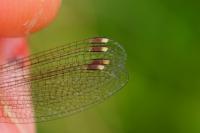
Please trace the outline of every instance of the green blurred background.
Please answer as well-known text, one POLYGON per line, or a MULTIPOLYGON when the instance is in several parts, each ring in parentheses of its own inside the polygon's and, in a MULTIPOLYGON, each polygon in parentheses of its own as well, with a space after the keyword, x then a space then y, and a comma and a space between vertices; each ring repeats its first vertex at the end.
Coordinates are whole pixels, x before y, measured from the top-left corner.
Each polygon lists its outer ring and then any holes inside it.
POLYGON ((128 53, 127 69, 129 70, 130 80, 127 86, 114 96, 103 103, 85 111, 63 119, 38 124, 38 132, 41 133, 200 133, 200 60, 200 2, 193 0, 188 1, 184 0, 97 0, 64 0, 61 9, 56 21, 46 29, 38 33, 33 34, 30 39, 32 52, 35 52, 50 48, 80 39, 97 36, 104 36, 112 38, 122 44, 128 53))

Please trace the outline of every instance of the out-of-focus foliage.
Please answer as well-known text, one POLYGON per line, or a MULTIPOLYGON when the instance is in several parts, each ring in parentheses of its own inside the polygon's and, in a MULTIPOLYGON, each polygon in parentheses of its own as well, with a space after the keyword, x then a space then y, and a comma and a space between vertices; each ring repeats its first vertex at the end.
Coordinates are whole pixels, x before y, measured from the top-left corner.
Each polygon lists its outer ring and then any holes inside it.
POLYGON ((63 0, 61 11, 56 21, 48 28, 39 33, 32 35, 30 40, 31 44, 32 52, 40 51, 46 49, 72 41, 95 36, 101 35, 113 38, 123 44, 128 54, 127 66, 130 74, 130 80, 128 85, 116 95, 105 102, 81 113, 62 119, 45 123, 38 124, 38 132, 41 133, 152 133, 199 133, 200 131, 200 44, 200 13, 199 2, 194 0, 187 1, 179 0, 92 0, 63 0))

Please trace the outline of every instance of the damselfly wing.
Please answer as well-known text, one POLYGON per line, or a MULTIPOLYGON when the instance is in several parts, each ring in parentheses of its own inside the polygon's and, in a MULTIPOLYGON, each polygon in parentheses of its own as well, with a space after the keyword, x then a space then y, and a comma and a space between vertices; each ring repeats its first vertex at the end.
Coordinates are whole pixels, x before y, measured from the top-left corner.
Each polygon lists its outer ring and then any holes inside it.
POLYGON ((125 69, 126 53, 120 44, 108 38, 97 37, 75 42, 54 48, 49 50, 34 54, 28 57, 14 60, 0 66, 0 108, 4 108, 4 112, 0 112, 0 122, 9 122, 6 118, 12 118, 12 121, 16 123, 24 123, 48 121, 70 115, 76 112, 81 111, 87 108, 91 105, 101 102, 112 95, 123 87, 128 82, 128 75, 126 69, 125 69), (35 108, 32 110, 28 108, 35 108))

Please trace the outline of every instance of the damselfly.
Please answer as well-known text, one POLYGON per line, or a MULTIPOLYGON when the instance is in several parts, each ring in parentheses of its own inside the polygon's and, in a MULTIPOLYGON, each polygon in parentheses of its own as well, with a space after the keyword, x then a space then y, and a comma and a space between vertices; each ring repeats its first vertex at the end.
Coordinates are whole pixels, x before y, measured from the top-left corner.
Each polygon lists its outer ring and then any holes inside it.
POLYGON ((122 88, 128 82, 128 75, 125 68, 126 54, 124 50, 120 44, 107 38, 97 37, 75 42, 54 48, 49 50, 34 54, 28 57, 12 60, 8 63, 0 66, 0 108, 5 111, 0 112, 0 122, 9 122, 6 118, 8 117, 12 119, 12 122, 19 123, 25 123, 46 121, 55 119, 70 115, 76 112, 87 108, 91 105, 104 101, 108 97, 109 97, 122 88))

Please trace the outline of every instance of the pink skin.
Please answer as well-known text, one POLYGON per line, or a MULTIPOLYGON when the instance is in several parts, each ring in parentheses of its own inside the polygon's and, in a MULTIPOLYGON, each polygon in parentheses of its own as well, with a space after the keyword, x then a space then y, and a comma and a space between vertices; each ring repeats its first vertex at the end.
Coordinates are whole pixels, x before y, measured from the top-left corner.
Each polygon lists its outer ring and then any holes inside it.
POLYGON ((61 2, 61 0, 0 0, 0 36, 3 37, 8 37, 25 36, 28 34, 39 31, 47 26, 53 21, 56 16, 60 6, 61 2))
MULTIPOLYGON (((16 38, 0 38, 0 64, 4 64, 16 59, 17 58, 25 57, 29 55, 29 52, 27 43, 26 38, 20 37, 16 38)), ((6 113, 7 109, 6 111, 5 105, 2 105, 0 102, 0 119, 4 119, 2 120, 8 123, 0 123, 0 132, 3 133, 36 133, 35 124, 16 124, 9 116, 2 118, 2 114, 6 113)), ((5 95, 7 96, 11 96, 11 98, 5 100, 11 100, 13 96, 13 94, 8 93, 4 90, 9 89, 21 91, 29 89, 28 86, 24 86, 22 87, 18 87, 12 88, 6 87, 8 88, 2 88, 0 89, 0 93, 5 95)), ((0 73, 0 82, 7 81, 11 80, 10 79, 9 76, 4 76, 4 73, 0 73)), ((28 108, 25 111, 33 114, 30 115, 34 115, 33 112, 33 108, 28 108)), ((25 113, 22 111, 14 113, 18 115, 25 113)), ((7 75, 12 75, 12 73, 6 72, 7 75)), ((20 98, 20 96, 17 96, 17 98, 20 98)), ((13 104, 11 101, 9 104, 13 104)), ((25 74, 24 72, 20 74, 25 74)))
MULTIPOLYGON (((61 0, 0 0, 0 64, 6 64, 15 60, 19 58, 28 56, 29 52, 27 42, 27 38, 31 33, 36 32, 48 26, 48 24, 52 22, 56 16, 58 11, 61 4, 61 0)), ((23 97, 18 93, 30 89, 30 86, 16 87, 10 87, 4 83, 6 81, 8 82, 14 80, 12 76, 16 74, 22 76, 23 78, 23 74, 29 74, 29 70, 23 71, 18 70, 13 72, 0 69, 0 90, 0 94, 7 98, 2 100, 0 97, 0 122, 8 122, 6 123, 0 123, 0 133, 35 133, 36 131, 34 123, 30 124, 16 124, 17 119, 13 120, 12 115, 20 117, 26 114, 28 121, 34 121, 33 117, 34 115, 34 111, 33 107, 29 107, 19 111, 13 108, 12 107, 20 108, 20 105, 14 105, 15 98, 19 99, 23 97), (3 100, 8 101, 10 103, 3 104, 3 100), (10 110, 7 105, 12 105, 10 110), (9 87, 1 87, 2 86, 7 86, 9 87), (6 91, 10 89, 10 92, 6 91)), ((21 78, 20 82, 24 80, 25 79, 21 78)), ((18 65, 23 65, 22 63, 18 65)))

